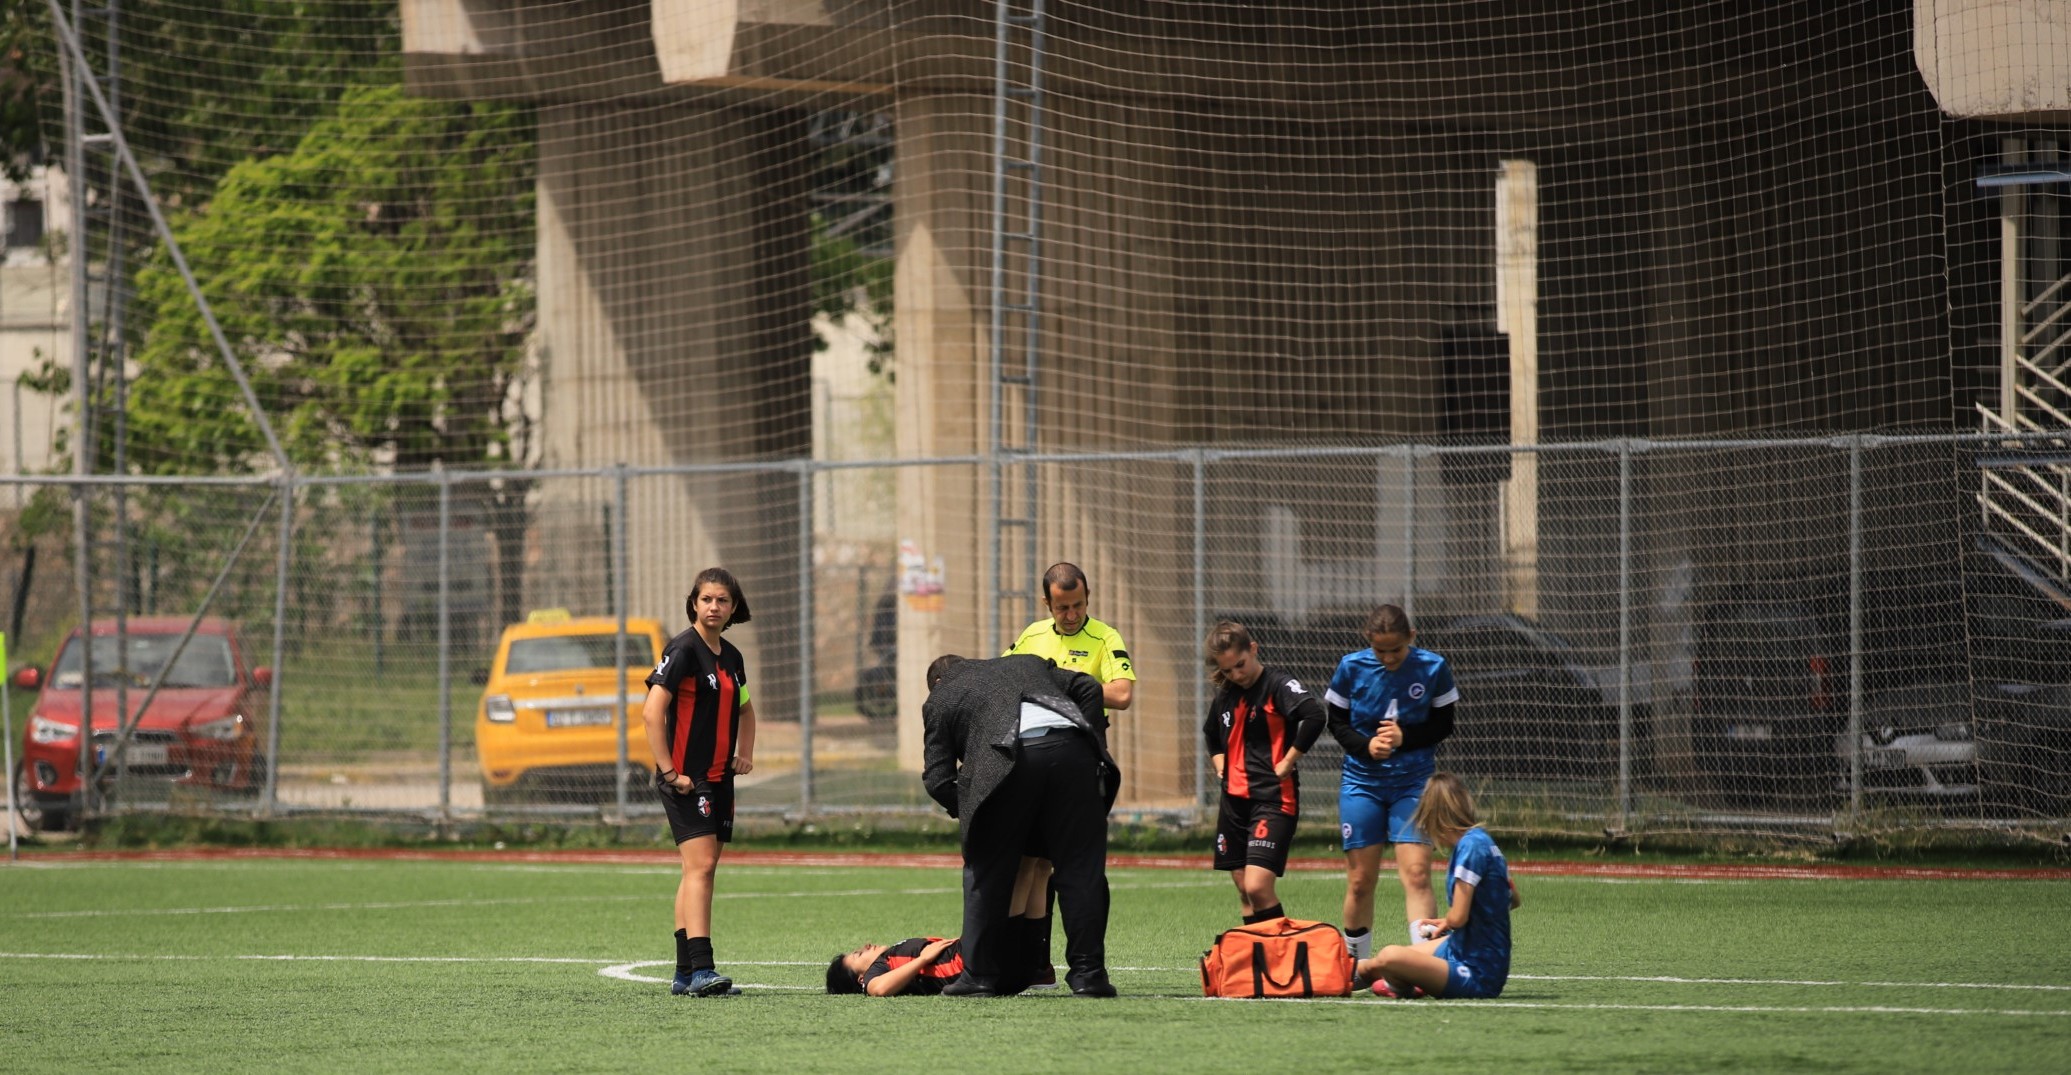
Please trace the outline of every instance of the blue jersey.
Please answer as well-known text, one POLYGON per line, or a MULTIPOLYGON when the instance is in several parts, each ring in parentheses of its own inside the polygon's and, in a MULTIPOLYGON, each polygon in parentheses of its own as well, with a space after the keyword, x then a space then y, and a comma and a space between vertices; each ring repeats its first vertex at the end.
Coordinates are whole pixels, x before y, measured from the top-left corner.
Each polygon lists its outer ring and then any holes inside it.
POLYGON ((1445 889, 1450 900, 1455 882, 1464 882, 1474 887, 1468 923, 1449 935, 1442 955, 1464 966, 1476 980, 1480 989, 1499 991, 1507 978, 1511 953, 1510 903, 1511 893, 1504 855, 1484 829, 1478 826, 1467 831, 1452 851, 1445 889))
MULTIPOLYGON (((1325 695, 1330 705, 1350 710, 1350 727, 1363 738, 1372 738, 1383 720, 1392 719, 1405 729, 1428 721, 1431 708, 1455 703, 1459 696, 1449 664, 1441 655, 1411 646, 1398 670, 1389 672, 1372 649, 1359 650, 1342 658, 1325 695)), ((1436 769, 1433 746, 1398 752, 1381 761, 1347 752, 1343 768, 1344 784, 1378 790, 1420 788, 1436 769)))

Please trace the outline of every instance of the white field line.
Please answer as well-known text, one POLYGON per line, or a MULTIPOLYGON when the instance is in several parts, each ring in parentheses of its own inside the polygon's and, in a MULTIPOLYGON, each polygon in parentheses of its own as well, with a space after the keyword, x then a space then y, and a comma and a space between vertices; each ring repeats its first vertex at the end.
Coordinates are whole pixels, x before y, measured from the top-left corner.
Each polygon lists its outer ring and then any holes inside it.
MULTIPOLYGON (((0 915, 0 919, 41 920, 87 918, 229 914, 357 911, 531 905, 597 902, 646 902, 663 898, 667 895, 646 894, 582 895, 551 897, 494 897, 405 901, 333 902, 310 904, 232 905, 205 907, 161 907, 20 912, 0 915)), ((935 886, 931 887, 801 891, 793 890, 751 892, 715 891, 714 899, 750 899, 936 895, 961 893, 961 886, 935 886)), ((1111 890, 1153 890, 1224 887, 1228 882, 1216 880, 1185 881, 1111 885, 1111 890)))
MULTIPOLYGON (((1580 1003, 1496 1000, 1393 1002, 1354 997, 1305 999, 1288 1003, 1385 1005, 1392 1010, 1445 1012, 1449 1015, 1497 1010, 1554 1010, 1771 1014, 1890 1014, 1940 1016, 2071 1017, 2071 1009, 1958 1009, 1879 1005, 1767 1005, 1580 1003)), ((643 984, 664 984, 669 979, 637 973, 644 968, 673 966, 673 960, 609 963, 598 959, 536 957, 344 956, 265 954, 223 956, 0 952, 0 959, 106 961, 154 961, 335 962, 449 964, 473 963, 599 965, 600 976, 643 984)), ((1799 986, 1841 986, 1948 987, 1986 989, 2058 989, 2067 987, 1980 983, 1833 982, 1821 981, 1730 979, 1690 979, 1659 977, 1569 977, 1535 976, 1535 980, 1605 980, 1681 984, 1718 983, 1799 986)), ((821 966, 815 961, 729 961, 729 966, 776 967, 821 966)), ((816 987, 740 983, 744 991, 817 992, 816 987)), ((1152 996, 1144 999, 1224 1001, 1230 998, 1152 996)), ((1116 970, 1142 971, 1174 969, 1129 967, 1116 970)))
MULTIPOLYGON (((264 954, 216 955, 109 953, 48 953, 0 952, 0 959, 36 960, 193 961, 216 960, 298 962, 443 963, 511 963, 593 965, 613 963, 610 959, 575 957, 525 957, 326 955, 264 954)), ((1563 975, 1511 974, 1510 980, 1597 982, 1623 982, 1682 985, 1742 985, 1770 987, 1914 988, 2071 992, 2071 985, 2058 984, 1810 979, 1704 978, 1673 976, 1563 975)), ((825 967, 825 960, 729 960, 728 967, 825 967)), ((1137 973, 1186 973, 1196 969, 1191 966, 1114 966, 1113 971, 1137 973)), ((672 961, 662 960, 613 964, 629 968, 673 965, 672 961)))

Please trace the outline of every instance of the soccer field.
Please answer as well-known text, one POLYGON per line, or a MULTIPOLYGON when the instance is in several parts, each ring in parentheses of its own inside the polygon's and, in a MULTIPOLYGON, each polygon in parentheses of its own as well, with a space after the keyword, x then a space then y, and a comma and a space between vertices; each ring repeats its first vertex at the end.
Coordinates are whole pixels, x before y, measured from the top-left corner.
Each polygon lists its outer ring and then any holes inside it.
MULTIPOLYGON (((738 998, 669 997, 669 905, 678 871, 666 853, 565 862, 512 854, 502 859, 228 857, 100 860, 52 855, 0 870, 0 1053, 8 1070, 135 1070, 1120 1071, 1244 1072, 1467 1068, 1483 1070, 2060 1071, 2071 1052, 2071 881, 2051 878, 1748 877, 1708 872, 1659 877, 1539 872, 1565 867, 1521 861, 1513 978, 1497 1001, 1213 1001, 1200 998, 1194 961, 1216 931, 1235 922, 1228 880, 1203 868, 1115 868, 1110 960, 1122 998, 1101 1002, 1053 992, 1008 999, 826 997, 820 983, 837 949, 957 929, 959 875, 940 858, 814 857, 778 862, 743 853, 722 866, 715 912, 719 964, 746 989, 738 998)), ((1330 870, 1292 871, 1281 889, 1293 915, 1335 920, 1342 878, 1330 870)))

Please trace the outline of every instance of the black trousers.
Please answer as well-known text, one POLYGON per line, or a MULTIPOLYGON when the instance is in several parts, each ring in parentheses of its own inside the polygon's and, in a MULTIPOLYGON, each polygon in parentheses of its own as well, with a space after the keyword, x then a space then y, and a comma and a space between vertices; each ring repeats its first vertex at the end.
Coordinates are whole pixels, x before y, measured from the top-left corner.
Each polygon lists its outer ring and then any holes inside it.
POLYGON ((980 984, 1008 993, 1024 977, 1016 963, 1028 950, 1007 920, 1021 857, 1031 844, 1044 848, 1056 868, 1053 880, 1065 932, 1068 979, 1073 985, 1105 972, 1105 938, 1110 898, 1106 879, 1107 809, 1100 782, 1100 755, 1087 734, 1071 730, 1019 742, 1017 759, 1008 776, 981 806, 964 831, 964 915, 962 941, 967 973, 980 984))

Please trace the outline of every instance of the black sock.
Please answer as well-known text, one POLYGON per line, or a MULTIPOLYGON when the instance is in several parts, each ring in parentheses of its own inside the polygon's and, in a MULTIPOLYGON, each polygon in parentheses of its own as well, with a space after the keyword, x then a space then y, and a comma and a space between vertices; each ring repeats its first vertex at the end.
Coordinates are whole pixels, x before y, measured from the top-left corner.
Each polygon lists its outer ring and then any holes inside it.
POLYGON ((1050 915, 1039 919, 1018 919, 1023 924, 1020 932, 1021 946, 1029 965, 1029 973, 1032 979, 1041 979, 1050 966, 1049 949, 1050 915))
POLYGON ((685 929, 677 929, 674 934, 674 939, 676 955, 676 972, 680 975, 686 975, 693 969, 690 940, 685 929))
POLYGON ((1284 916, 1282 904, 1277 903, 1269 907, 1262 909, 1244 917, 1244 924, 1253 924, 1284 916))
POLYGON ((715 962, 711 938, 706 936, 688 937, 685 943, 691 969, 715 969, 715 962))

